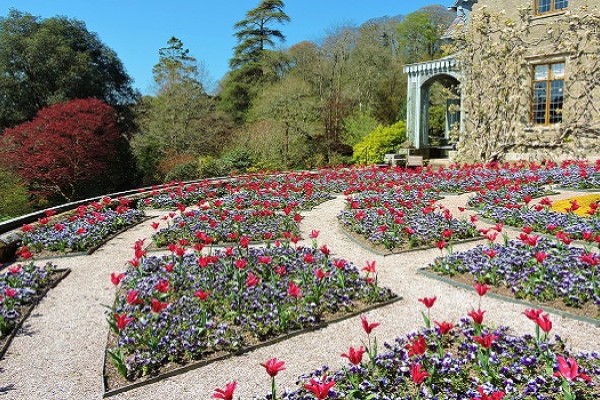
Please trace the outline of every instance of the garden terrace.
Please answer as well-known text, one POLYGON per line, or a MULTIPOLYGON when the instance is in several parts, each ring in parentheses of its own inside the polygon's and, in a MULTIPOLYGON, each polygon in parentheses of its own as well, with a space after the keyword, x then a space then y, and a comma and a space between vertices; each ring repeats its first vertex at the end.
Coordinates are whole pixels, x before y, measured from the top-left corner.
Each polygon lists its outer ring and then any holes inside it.
MULTIPOLYGON (((316 390, 325 368, 329 379, 337 380, 330 393, 348 394, 352 389, 353 374, 362 378, 362 390, 376 392, 380 398, 415 398, 417 384, 413 379, 425 370, 435 377, 424 377, 418 387, 422 399, 434 399, 431 389, 452 392, 445 397, 468 400, 482 398, 479 388, 487 395, 503 389, 508 398, 526 398, 516 391, 548 399, 561 399, 565 380, 559 356, 570 366, 569 356, 579 365, 578 372, 590 377, 590 383, 580 376, 565 387, 585 399, 598 398, 598 327, 594 320, 582 321, 547 308, 549 315, 538 320, 550 334, 533 335, 539 326, 522 313, 539 307, 539 303, 520 304, 505 297, 486 295, 482 297, 473 289, 464 289, 421 273, 422 269, 450 251, 433 248, 384 257, 357 245, 345 235, 338 224, 338 214, 347 208, 346 195, 338 195, 303 213, 299 227, 302 238, 296 245, 318 255, 322 246, 327 245, 330 260, 343 259, 358 269, 360 279, 366 280, 376 274, 378 285, 402 296, 402 300, 364 313, 369 324, 379 323, 368 336, 358 315, 257 349, 249 353, 218 361, 161 381, 114 395, 115 399, 149 399, 211 398, 216 388, 224 388, 227 382, 238 381, 235 398, 265 398, 271 387, 271 379, 260 365, 275 357, 285 361, 285 369, 276 376, 277 397, 312 400, 316 397, 304 384, 316 390), (380 353, 372 365, 366 352, 359 366, 350 365, 349 348, 364 345, 372 350, 376 336, 380 353), (485 312, 479 333, 470 315, 479 309, 485 312), (440 326, 434 321, 454 324, 443 339, 440 326), (436 302, 429 310, 420 300, 434 298, 436 302), (436 374, 444 368, 456 373, 451 376, 436 374), (426 342, 425 349, 415 342, 420 334, 426 342), (423 314, 430 320, 430 328, 426 328, 423 314), (498 337, 485 339, 487 333, 498 337)), ((188 245, 164 256, 132 258, 132 248, 138 240, 149 240, 154 232, 153 225, 170 212, 158 210, 152 213, 153 218, 122 233, 88 256, 56 257, 48 260, 62 269, 69 268, 72 272, 37 305, 34 318, 27 319, 1 361, 0 389, 12 399, 102 398, 103 392, 100 378, 109 330, 107 319, 116 323, 114 312, 106 312, 106 305, 114 305, 121 316, 127 309, 127 291, 138 288, 147 294, 131 313, 137 319, 126 325, 125 330, 152 316, 152 295, 161 303, 170 303, 162 311, 174 318, 175 305, 189 301, 202 302, 199 297, 175 303, 167 299, 188 283, 188 291, 199 289, 192 285, 206 282, 200 275, 189 283, 170 278, 169 263, 215 256, 204 249, 201 255, 188 245), (156 284, 168 277, 170 290, 163 299, 156 284), (145 258, 157 264, 157 271, 143 275, 145 258), (118 277, 121 272, 125 274, 117 287, 111 284, 111 273, 118 277)), ((315 181, 332 179, 333 184, 322 186, 327 193, 356 193, 383 188, 404 191, 406 185, 427 179, 433 190, 444 187, 448 174, 456 191, 476 191, 497 177, 534 176, 545 182, 550 173, 558 174, 562 166, 547 165, 523 170, 518 166, 480 166, 471 167, 425 168, 418 171, 361 169, 318 170, 315 181), (460 184, 463 176, 473 176, 468 188, 460 184)), ((436 202, 460 221, 467 221, 488 232, 494 225, 476 219, 477 210, 465 209, 467 200, 473 193, 449 196, 436 202)), ((476 249, 477 243, 457 243, 451 247, 454 255, 476 249)), ((228 329, 233 329, 236 316, 214 311, 217 317, 226 320, 228 329)), ((501 229, 500 238, 504 234, 518 239, 520 232, 501 229)), ((201 275, 201 266, 197 260, 190 271, 201 275)), ((238 192, 237 188, 229 186, 223 196, 238 192)), ((263 177, 268 185, 279 185, 278 181, 263 177)), ((271 242, 270 251, 284 251, 271 242)), ((234 245, 230 252, 246 251, 234 245)), ((251 271, 261 266, 248 262, 251 271)), ((305 271, 316 277, 312 267, 305 271)), ((109 348, 114 350, 116 342, 109 342, 109 348)), ((254 251, 268 251, 266 245, 254 251)), ((563 244, 565 251, 575 246, 563 244)), ((219 260, 228 258, 219 252, 219 260)), ((134 363, 133 357, 124 361, 134 363)))

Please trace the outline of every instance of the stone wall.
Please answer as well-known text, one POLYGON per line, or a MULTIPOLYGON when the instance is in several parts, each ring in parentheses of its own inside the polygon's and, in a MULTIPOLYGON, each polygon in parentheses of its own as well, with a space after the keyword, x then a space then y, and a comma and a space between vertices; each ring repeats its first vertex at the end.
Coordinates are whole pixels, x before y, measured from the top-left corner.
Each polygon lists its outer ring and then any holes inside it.
POLYGON ((537 16, 533 14, 534 0, 481 0, 475 5, 469 33, 457 41, 462 53, 462 62, 467 78, 464 87, 465 130, 459 145, 459 159, 465 161, 477 159, 561 159, 586 157, 600 155, 600 41, 600 0, 572 0, 565 11, 537 16), (532 124, 531 117, 533 64, 565 62, 565 88, 562 123, 544 126, 532 124))

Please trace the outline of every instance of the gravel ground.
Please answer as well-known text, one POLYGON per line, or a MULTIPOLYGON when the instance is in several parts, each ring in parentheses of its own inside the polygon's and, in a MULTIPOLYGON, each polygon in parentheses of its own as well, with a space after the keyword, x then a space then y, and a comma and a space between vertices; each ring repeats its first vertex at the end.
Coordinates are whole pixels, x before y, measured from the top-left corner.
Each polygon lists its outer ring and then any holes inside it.
MULTIPOLYGON (((0 364, 0 399, 102 399, 102 362, 108 329, 105 319, 105 307, 114 299, 114 289, 109 280, 110 273, 123 270, 131 252, 134 240, 151 236, 150 220, 112 240, 91 256, 54 259, 59 268, 72 268, 72 273, 46 296, 20 331, 0 364)), ((118 395, 113 399, 210 399, 215 388, 233 380, 238 380, 237 396, 247 400, 269 392, 270 380, 260 364, 273 356, 284 360, 288 369, 277 376, 279 388, 293 387, 298 376, 323 365, 337 369, 345 363, 339 355, 365 338, 359 318, 355 317, 321 330, 299 336, 248 354, 213 364, 161 382, 118 395)), ((313 229, 320 230, 319 244, 327 244, 337 257, 343 257, 362 267, 367 260, 376 260, 380 284, 389 287, 404 299, 394 304, 368 313, 368 320, 382 322, 375 331, 379 342, 390 341, 422 326, 420 297, 438 296, 438 300, 432 311, 432 317, 437 320, 456 321, 477 305, 478 298, 474 291, 465 291, 417 274, 419 268, 427 265, 441 253, 438 249, 433 249, 383 257, 358 247, 341 232, 336 217, 344 205, 344 197, 340 196, 306 213, 301 227, 305 238, 313 229)), ((553 333, 561 335, 574 350, 600 350, 600 327, 551 315, 554 325, 553 333)), ((482 308, 487 310, 486 323, 496 325, 509 325, 516 334, 533 333, 533 324, 521 314, 526 307, 484 297, 482 308)), ((458 206, 464 206, 469 195, 447 196, 442 202, 460 218, 468 218, 472 211, 458 212, 458 206)), ((475 242, 454 246, 456 252, 476 246, 475 242)), ((565 198, 582 194, 564 192, 552 199, 565 198)), ((478 223, 481 227, 490 225, 478 223)))

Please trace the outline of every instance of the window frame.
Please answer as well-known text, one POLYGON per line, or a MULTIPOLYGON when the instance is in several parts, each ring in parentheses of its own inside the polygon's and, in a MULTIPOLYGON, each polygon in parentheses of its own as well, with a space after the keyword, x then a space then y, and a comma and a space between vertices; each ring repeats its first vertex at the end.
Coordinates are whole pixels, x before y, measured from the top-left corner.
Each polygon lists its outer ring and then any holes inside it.
POLYGON ((564 109, 564 85, 566 72, 566 63, 564 59, 555 59, 551 60, 545 60, 531 64, 531 95, 530 118, 530 122, 531 126, 544 127, 554 126, 563 122, 562 110, 564 109), (552 88, 552 83, 555 81, 563 81, 563 96, 561 110, 560 121, 555 122, 551 122, 552 88), (544 122, 542 123, 535 122, 535 85, 540 82, 545 82, 546 86, 546 91, 544 115, 544 122), (536 79, 535 75, 536 67, 540 66, 546 66, 548 69, 548 75, 546 79, 536 79), (554 78, 552 65, 563 64, 563 72, 561 78, 554 78))
POLYGON ((546 11, 540 12, 540 1, 542 0, 534 0, 534 8, 535 14, 536 16, 552 14, 557 13, 564 12, 565 9, 569 7, 569 3, 567 3, 564 8, 556 9, 556 2, 559 0, 550 0, 550 10, 546 11))

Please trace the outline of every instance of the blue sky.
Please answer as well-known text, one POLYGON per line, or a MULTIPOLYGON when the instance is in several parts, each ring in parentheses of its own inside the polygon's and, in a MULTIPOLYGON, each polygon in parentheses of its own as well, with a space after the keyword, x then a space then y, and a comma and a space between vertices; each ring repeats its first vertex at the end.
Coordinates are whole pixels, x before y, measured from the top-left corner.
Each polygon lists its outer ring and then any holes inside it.
MULTIPOLYGON (((43 17, 62 15, 84 21, 90 31, 96 32, 104 43, 116 51, 128 72, 135 79, 134 86, 146 94, 151 90, 152 78, 151 70, 158 60, 158 49, 165 46, 168 39, 172 36, 178 37, 190 51, 191 55, 204 62, 212 78, 217 82, 227 72, 229 60, 236 42, 233 36, 233 25, 244 17, 246 12, 258 4, 260 0, 182 0, 178 1, 154 0, 1 0, 0 5, 0 16, 6 16, 11 8, 43 17)), ((334 27, 349 24, 360 24, 371 18, 389 15, 407 14, 427 5, 438 4, 449 6, 452 1, 448 0, 287 0, 285 4, 285 10, 292 22, 280 27, 287 38, 285 48, 304 40, 318 40, 334 27)))

